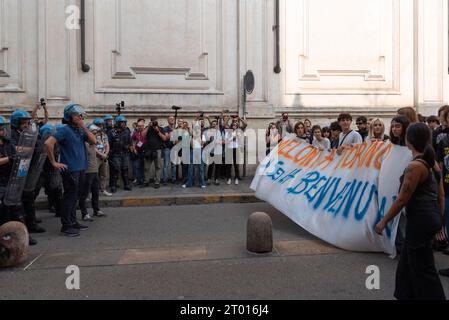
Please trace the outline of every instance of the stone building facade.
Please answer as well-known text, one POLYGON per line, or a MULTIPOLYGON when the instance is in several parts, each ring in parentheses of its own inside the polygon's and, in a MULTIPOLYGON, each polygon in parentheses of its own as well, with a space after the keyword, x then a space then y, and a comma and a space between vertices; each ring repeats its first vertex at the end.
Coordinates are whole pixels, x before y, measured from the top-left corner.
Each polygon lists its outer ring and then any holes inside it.
POLYGON ((125 115, 132 118, 172 114, 171 105, 182 106, 181 115, 189 118, 198 110, 215 114, 226 108, 243 116, 242 79, 247 70, 254 71, 256 88, 247 98, 247 117, 254 126, 261 127, 284 111, 289 111, 293 118, 310 118, 320 122, 327 122, 343 110, 370 116, 391 117, 398 107, 414 106, 425 115, 435 113, 436 108, 448 102, 448 0, 84 0, 0 0, 0 114, 7 114, 17 106, 31 106, 42 97, 47 99, 52 118, 58 117, 66 103, 75 102, 85 105, 91 117, 115 112, 115 104, 123 99, 126 103, 125 115), (84 28, 79 29, 78 19, 84 17, 84 28))

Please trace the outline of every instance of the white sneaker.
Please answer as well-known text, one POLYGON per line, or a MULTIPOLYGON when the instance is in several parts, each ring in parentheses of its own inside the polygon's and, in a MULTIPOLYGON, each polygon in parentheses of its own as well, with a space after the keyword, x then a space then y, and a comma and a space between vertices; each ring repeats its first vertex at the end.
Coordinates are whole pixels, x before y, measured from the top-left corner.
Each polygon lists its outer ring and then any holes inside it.
POLYGON ((227 185, 231 185, 231 179, 228 179, 227 181, 227 185))
POLYGON ((103 193, 103 195, 108 196, 112 196, 112 194, 105 190, 101 193, 103 193))
POLYGON ((81 220, 85 221, 92 222, 94 221, 90 215, 91 214, 87 214, 81 218, 83 219, 81 220))
POLYGON ((182 188, 186 188, 188 187, 184 184, 183 186, 182 184, 182 188))
POLYGON ((238 185, 239 184, 239 180, 237 179, 235 179, 235 185, 238 185))
POLYGON ((205 189, 207 187, 204 185, 200 187, 203 189, 205 189))

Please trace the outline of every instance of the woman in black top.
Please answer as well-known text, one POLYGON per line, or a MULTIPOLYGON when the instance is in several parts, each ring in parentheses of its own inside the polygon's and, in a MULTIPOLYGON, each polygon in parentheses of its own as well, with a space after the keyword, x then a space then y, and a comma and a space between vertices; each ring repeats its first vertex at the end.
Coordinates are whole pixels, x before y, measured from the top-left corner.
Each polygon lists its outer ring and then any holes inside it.
MULTIPOLYGON (((404 116, 397 116, 392 119, 391 123, 390 132, 390 140, 393 144, 401 146, 406 146, 406 133, 407 129, 410 124, 409 120, 404 116)), ((406 218, 405 209, 403 209, 400 217, 398 229, 395 242, 397 252, 400 253, 405 241, 406 225, 406 218)))
POLYGON ((376 232, 381 235, 388 224, 401 210, 405 205, 407 212, 406 239, 401 254, 396 274, 396 280, 395 297, 400 300, 424 299, 445 300, 444 292, 438 275, 435 268, 432 246, 432 241, 435 235, 442 230, 442 218, 444 214, 444 193, 440 170, 435 161, 435 154, 432 147, 431 133, 428 127, 422 123, 415 123, 409 126, 406 135, 406 144, 412 152, 414 158, 405 171, 401 179, 401 185, 398 197, 386 215, 376 226, 376 232))
POLYGON ((402 146, 406 146, 405 138, 407 129, 410 124, 409 120, 404 116, 396 116, 396 117, 392 119, 391 123, 390 134, 390 139, 393 144, 402 146))

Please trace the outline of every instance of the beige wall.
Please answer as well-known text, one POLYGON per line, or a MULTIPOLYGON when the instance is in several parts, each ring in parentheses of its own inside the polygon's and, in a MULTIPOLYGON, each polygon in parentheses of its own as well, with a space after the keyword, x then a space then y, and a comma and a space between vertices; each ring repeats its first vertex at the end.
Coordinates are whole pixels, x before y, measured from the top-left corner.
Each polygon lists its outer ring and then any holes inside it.
POLYGON ((248 98, 248 116, 254 125, 261 126, 287 109, 296 118, 312 118, 319 122, 327 122, 343 110, 370 116, 391 117, 398 107, 414 105, 424 114, 434 113, 437 107, 448 101, 448 24, 447 0, 410 0, 281 0, 281 74, 274 74, 274 0, 87 0, 87 62, 92 68, 88 74, 80 70, 80 31, 65 28, 67 6, 80 3, 74 0, 0 0, 0 113, 6 114, 17 105, 31 105, 41 97, 47 97, 52 116, 59 116, 64 105, 73 101, 85 105, 93 117, 112 112, 116 102, 124 99, 129 107, 125 114, 131 117, 167 114, 173 104, 183 106, 183 116, 191 116, 195 110, 217 112, 224 108, 241 112, 241 78, 249 68, 255 73, 257 87, 248 98))

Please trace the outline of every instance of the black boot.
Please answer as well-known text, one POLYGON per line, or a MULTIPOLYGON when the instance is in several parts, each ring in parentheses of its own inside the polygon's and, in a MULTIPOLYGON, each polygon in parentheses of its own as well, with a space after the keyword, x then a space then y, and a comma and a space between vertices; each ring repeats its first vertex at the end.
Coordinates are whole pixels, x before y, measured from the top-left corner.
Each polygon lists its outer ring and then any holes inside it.
POLYGON ((45 233, 46 231, 45 229, 41 227, 36 224, 29 226, 27 226, 29 234, 30 233, 45 233))
POLYGON ((122 177, 124 186, 124 190, 127 191, 132 191, 132 188, 129 182, 128 173, 128 168, 123 168, 121 172, 122 177))
POLYGON ((38 242, 30 236, 29 237, 29 246, 32 246, 37 245, 38 242))

